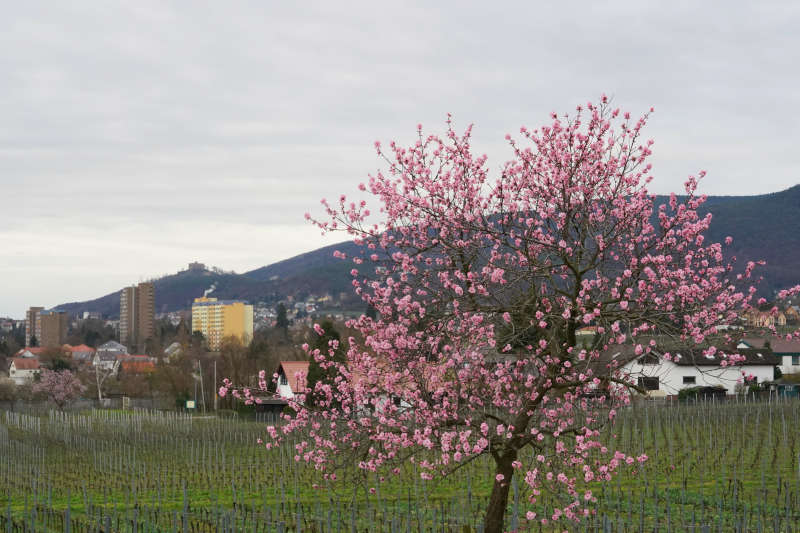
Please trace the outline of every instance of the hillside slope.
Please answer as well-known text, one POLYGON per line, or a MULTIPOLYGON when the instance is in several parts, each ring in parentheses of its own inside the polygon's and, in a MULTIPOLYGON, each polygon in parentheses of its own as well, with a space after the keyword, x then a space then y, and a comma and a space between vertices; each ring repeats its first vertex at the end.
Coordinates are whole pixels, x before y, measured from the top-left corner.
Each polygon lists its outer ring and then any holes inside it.
POLYGON ((335 293, 352 291, 350 271, 353 267, 353 262, 333 258, 333 252, 338 250, 351 256, 359 252, 360 247, 348 241, 321 248, 245 273, 244 276, 261 282, 274 283, 278 286, 284 287, 293 292, 308 292, 313 293, 328 292, 335 293))
POLYGON ((738 263, 762 259, 766 261, 766 265, 757 270, 765 278, 759 288, 760 292, 767 297, 777 290, 800 283, 800 184, 789 189, 775 193, 756 196, 710 197, 703 211, 710 211, 713 216, 708 238, 715 242, 724 240, 727 235, 734 239, 730 252, 736 256, 738 263))
MULTIPOLYGON (((284 300, 289 296, 299 300, 309 295, 330 294, 337 298, 341 293, 347 296, 343 303, 345 308, 362 309, 363 305, 352 293, 350 270, 354 264, 333 257, 334 250, 340 250, 352 256, 360 249, 351 242, 344 242, 315 250, 241 274, 224 274, 208 271, 185 271, 156 280, 156 311, 160 312, 188 309, 193 298, 200 296, 213 284, 217 286, 211 295, 220 298, 238 298, 254 302, 262 301, 272 303, 284 300)), ((765 278, 759 289, 763 295, 770 296, 773 291, 800 283, 800 184, 781 192, 755 196, 711 196, 701 211, 713 213, 713 218, 709 238, 713 241, 721 241, 731 235, 734 240, 731 252, 740 264, 750 260, 765 259, 768 265, 758 270, 765 278)), ((119 291, 90 301, 64 304, 57 308, 71 312, 98 311, 109 317, 116 317, 119 313, 119 291)), ((667 197, 658 197, 658 202, 667 202, 667 197)))
MULTIPOLYGON (((264 297, 264 284, 256 280, 237 274, 187 270, 154 281, 155 287, 155 309, 157 313, 189 309, 194 298, 201 296, 208 289, 215 285, 214 291, 209 295, 220 298, 231 299, 235 298, 251 301, 258 301, 264 297)), ((59 305, 58 309, 64 310, 74 314, 79 314, 85 311, 101 312, 106 317, 117 318, 119 314, 120 290, 96 299, 84 302, 75 302, 59 305)))

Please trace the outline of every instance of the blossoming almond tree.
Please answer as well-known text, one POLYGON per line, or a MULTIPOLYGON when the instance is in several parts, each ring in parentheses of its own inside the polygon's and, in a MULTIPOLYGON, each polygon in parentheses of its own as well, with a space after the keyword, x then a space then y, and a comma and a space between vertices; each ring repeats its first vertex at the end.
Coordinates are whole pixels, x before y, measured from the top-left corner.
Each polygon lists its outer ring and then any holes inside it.
POLYGON ((85 390, 85 386, 80 381, 77 376, 69 370, 56 371, 45 369, 40 374, 39 381, 34 384, 32 392, 44 394, 48 400, 51 401, 61 410, 80 397, 85 390))
MULTIPOLYGON (((486 533, 502 531, 512 476, 523 478, 530 507, 528 520, 576 521, 589 512, 593 497, 585 484, 610 478, 622 464, 645 460, 603 447, 599 430, 629 398, 630 387, 617 365, 600 356, 614 344, 631 343, 637 356, 657 349, 657 338, 670 337, 692 345, 706 346, 706 338, 750 304, 755 290, 737 289, 750 277, 754 263, 737 275, 723 257, 723 244, 704 240, 712 217, 697 214, 705 198, 695 194, 698 179, 691 177, 685 182, 685 196, 660 203, 649 194, 651 141, 640 138, 647 115, 635 121, 603 99, 578 108, 574 115, 553 116, 551 124, 536 130, 521 129, 519 140, 507 136, 514 157, 492 174, 485 156, 472 153, 470 130, 457 135, 449 120, 446 137, 424 136, 420 125, 417 142, 406 148, 392 143, 388 152, 375 143, 388 167, 359 188, 375 197, 380 210, 374 223, 367 201, 324 203, 329 218, 314 221, 324 232, 346 230, 364 252, 354 257, 336 256, 353 262, 353 288, 381 317, 352 320, 362 340, 351 338, 345 363, 333 362, 335 340, 329 351, 310 350, 320 364, 335 369, 336 380, 315 385, 314 406, 304 405, 303 396, 292 400, 296 411, 281 428, 270 427, 271 447, 295 431, 303 435, 296 458, 314 464, 329 480, 353 462, 365 471, 401 474, 401 464, 412 460, 423 479, 445 476, 480 456, 489 455, 494 462, 493 484, 485 515, 486 533), (600 334, 591 347, 578 347, 576 329, 592 324, 600 334), (544 516, 539 502, 543 491, 560 502, 544 516)), ((233 390, 234 394, 254 402, 255 391, 233 390)), ((733 353, 724 362, 736 363, 733 353)))

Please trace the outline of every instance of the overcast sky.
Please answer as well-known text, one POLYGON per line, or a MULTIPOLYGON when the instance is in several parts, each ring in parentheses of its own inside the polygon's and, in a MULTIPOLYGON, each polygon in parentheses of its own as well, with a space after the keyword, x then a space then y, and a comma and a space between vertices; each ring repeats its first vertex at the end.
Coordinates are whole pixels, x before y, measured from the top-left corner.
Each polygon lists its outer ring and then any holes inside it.
POLYGON ((419 121, 430 131, 442 132, 448 111, 460 127, 475 123, 475 148, 497 165, 509 156, 502 136, 546 122, 550 111, 566 112, 604 92, 635 115, 655 106, 647 134, 655 139, 654 192, 678 190, 688 174, 704 169, 710 172, 701 189, 708 194, 757 194, 785 189, 798 182, 798 115, 800 71, 800 15, 796 2, 645 2, 491 2, 424 5, 326 2, 132 2, 7 2, 0 20, 0 314, 22 318, 27 307, 94 298, 143 279, 180 270, 193 259, 241 273, 342 239, 324 239, 303 220, 303 212, 318 210, 318 199, 351 191, 380 165, 371 145, 375 139, 410 141, 419 121))

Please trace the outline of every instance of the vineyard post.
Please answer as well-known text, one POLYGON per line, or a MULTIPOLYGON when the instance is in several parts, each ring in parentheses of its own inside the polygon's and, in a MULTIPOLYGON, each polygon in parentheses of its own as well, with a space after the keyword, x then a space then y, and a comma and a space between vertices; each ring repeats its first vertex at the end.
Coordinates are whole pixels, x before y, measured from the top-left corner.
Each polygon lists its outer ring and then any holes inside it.
POLYGON ((204 383, 202 367, 202 363, 199 359, 198 362, 200 376, 200 380, 201 394, 203 408, 203 412, 205 415, 206 411, 206 405, 204 389, 204 383))
POLYGON ((188 530, 188 508, 189 504, 187 494, 186 483, 185 479, 182 480, 183 502, 183 532, 186 533, 188 530))
POLYGON ((71 521, 71 491, 68 487, 67 492, 67 507, 65 513, 65 532, 70 533, 71 521))

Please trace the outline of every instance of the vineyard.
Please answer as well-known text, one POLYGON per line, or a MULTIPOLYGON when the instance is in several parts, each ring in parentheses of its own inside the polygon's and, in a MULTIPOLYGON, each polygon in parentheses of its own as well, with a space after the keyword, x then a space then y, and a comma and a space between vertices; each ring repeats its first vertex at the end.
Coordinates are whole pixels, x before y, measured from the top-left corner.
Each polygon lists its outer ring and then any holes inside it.
MULTIPOLYGON (((255 443, 264 435, 265 422, 212 417, 193 417, 182 413, 101 411, 68 414, 53 411, 42 415, 0 412, 0 532, 45 531, 199 532, 204 531, 302 532, 403 531, 479 531, 492 474, 490 461, 477 461, 441 482, 425 482, 410 464, 400 478, 389 478, 381 484, 372 473, 361 483, 325 483, 314 469, 294 461, 291 443, 269 451, 255 443)), ((565 526, 571 531, 634 532, 797 531, 800 524, 800 405, 796 401, 738 402, 636 406, 620 414, 605 436, 610 448, 649 456, 647 462, 624 469, 611 483, 591 486, 596 497, 595 512, 583 523, 565 526)), ((553 525, 525 521, 528 506, 524 486, 515 479, 507 516, 507 529, 523 531, 554 531, 553 525)), ((547 516, 547 498, 532 510, 547 516)))

